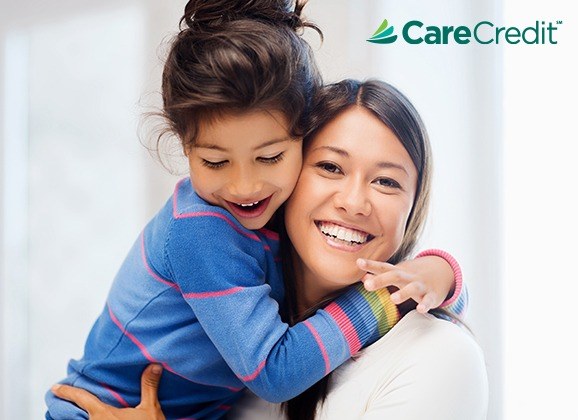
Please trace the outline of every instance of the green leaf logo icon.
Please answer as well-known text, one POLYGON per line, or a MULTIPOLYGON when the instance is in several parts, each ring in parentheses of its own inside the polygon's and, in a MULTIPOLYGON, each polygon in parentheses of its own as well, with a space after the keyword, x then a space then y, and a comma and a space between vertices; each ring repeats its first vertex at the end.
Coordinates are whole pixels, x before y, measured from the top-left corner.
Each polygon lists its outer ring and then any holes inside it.
POLYGON ((397 38, 397 35, 393 35, 394 27, 392 26, 388 28, 388 22, 385 18, 382 23, 372 36, 366 41, 381 44, 389 44, 395 42, 397 38))

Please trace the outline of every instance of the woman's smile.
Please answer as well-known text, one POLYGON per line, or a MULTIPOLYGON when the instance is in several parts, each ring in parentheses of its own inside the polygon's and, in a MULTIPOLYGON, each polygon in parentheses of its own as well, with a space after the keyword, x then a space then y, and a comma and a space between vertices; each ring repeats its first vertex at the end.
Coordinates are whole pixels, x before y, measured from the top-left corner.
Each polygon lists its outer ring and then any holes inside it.
POLYGON ((395 253, 403 239, 408 218, 412 208, 417 182, 417 171, 407 151, 394 133, 371 112, 364 108, 353 106, 340 114, 328 123, 311 139, 304 152, 304 165, 295 189, 286 205, 285 218, 287 232, 295 251, 296 265, 303 278, 303 287, 317 289, 319 295, 334 292, 359 280, 364 273, 356 265, 357 258, 386 261, 395 253))
POLYGON ((375 236, 357 227, 350 226, 338 221, 324 221, 318 220, 314 222, 319 232, 323 235, 324 239, 328 245, 339 250, 347 252, 359 252, 368 242, 372 240, 375 236))

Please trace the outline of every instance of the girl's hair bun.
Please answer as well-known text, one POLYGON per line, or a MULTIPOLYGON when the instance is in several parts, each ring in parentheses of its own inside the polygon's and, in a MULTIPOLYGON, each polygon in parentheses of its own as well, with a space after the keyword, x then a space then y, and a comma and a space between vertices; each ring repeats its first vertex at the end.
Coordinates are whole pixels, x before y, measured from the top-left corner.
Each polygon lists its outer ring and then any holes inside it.
POLYGON ((313 25, 304 21, 301 16, 302 9, 306 5, 306 0, 251 0, 189 0, 185 7, 184 14, 180 21, 180 25, 183 30, 189 29, 212 32, 217 31, 225 24, 232 21, 245 19, 258 20, 278 25, 285 24, 294 31, 307 27, 317 28, 313 25))

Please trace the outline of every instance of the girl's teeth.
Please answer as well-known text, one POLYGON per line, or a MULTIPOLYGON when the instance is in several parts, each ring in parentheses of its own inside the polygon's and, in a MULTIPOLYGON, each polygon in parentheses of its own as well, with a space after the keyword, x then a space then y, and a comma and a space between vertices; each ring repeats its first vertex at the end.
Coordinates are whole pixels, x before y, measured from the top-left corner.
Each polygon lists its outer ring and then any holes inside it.
POLYGON ((258 204, 259 202, 260 201, 256 201, 256 202, 244 204, 243 203, 239 203, 240 206, 243 207, 250 207, 258 204))

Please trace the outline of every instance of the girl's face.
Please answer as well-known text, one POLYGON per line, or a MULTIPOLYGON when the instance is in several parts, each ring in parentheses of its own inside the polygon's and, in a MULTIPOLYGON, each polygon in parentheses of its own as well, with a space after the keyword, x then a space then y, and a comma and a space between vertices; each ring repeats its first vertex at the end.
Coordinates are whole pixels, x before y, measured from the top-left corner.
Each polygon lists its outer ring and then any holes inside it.
POLYGON ((200 127, 199 135, 196 142, 187 153, 192 183, 198 195, 208 202, 226 209, 247 229, 260 229, 270 220, 277 209, 289 197, 295 186, 302 164, 302 141, 292 138, 287 130, 288 124, 284 115, 277 111, 252 111, 240 114, 228 114, 200 127))
POLYGON ((315 287, 329 293, 359 280, 363 274, 356 266, 356 259, 363 258, 385 261, 394 253, 401 243, 414 199, 417 182, 417 171, 408 153, 393 132, 369 111, 361 107, 351 107, 330 122, 315 136, 305 153, 303 169, 296 187, 287 204, 285 221, 288 234, 297 254, 297 261, 302 265, 296 269, 306 275, 313 275, 315 287))

